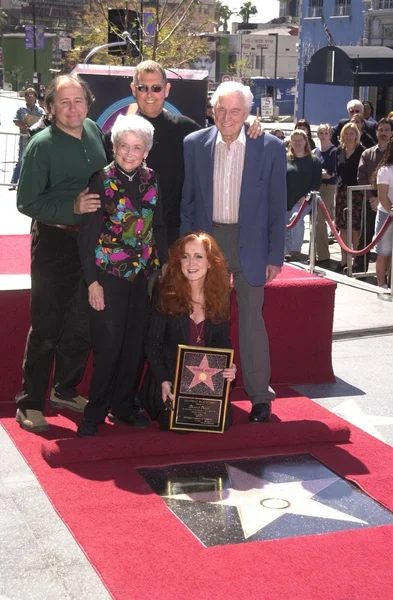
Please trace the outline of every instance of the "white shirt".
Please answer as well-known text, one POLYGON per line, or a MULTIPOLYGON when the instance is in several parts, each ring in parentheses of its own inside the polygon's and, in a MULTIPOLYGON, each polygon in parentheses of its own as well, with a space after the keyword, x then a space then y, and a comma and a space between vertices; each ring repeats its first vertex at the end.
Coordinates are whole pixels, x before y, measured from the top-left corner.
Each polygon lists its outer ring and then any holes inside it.
POLYGON ((220 132, 218 132, 215 149, 214 162, 214 182, 213 205, 213 222, 229 224, 238 222, 239 204, 243 170, 245 153, 246 139, 245 131, 243 126, 237 139, 228 146, 223 140, 220 132))
MULTIPOLYGON (((388 197, 390 201, 391 205, 393 205, 393 165, 387 165, 380 168, 377 173, 377 184, 384 184, 388 185, 388 197)), ((378 210, 382 212, 387 214, 388 212, 382 205, 379 201, 378 210)))

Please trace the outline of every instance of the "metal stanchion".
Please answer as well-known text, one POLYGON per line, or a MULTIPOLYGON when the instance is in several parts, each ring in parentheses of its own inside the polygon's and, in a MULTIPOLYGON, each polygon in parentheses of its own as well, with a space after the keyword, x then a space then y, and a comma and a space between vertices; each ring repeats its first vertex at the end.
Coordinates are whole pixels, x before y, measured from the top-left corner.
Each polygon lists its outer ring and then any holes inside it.
POLYGON ((309 250, 310 258, 310 273, 315 273, 316 248, 316 232, 317 220, 318 198, 318 192, 314 191, 311 194, 311 200, 310 198, 312 208, 311 212, 310 243, 310 252, 309 250))
MULTIPOLYGON (((390 293, 381 293, 377 296, 382 300, 392 302, 393 300, 393 235, 392 238, 392 250, 391 259, 390 280, 390 293)), ((389 214, 390 217, 393 217, 393 207, 392 207, 389 214)), ((393 227, 393 223, 391 223, 389 228, 393 227)))
MULTIPOLYGON (((352 220, 353 192, 359 191, 363 192, 362 221, 362 227, 364 230, 364 248, 366 245, 367 215, 366 207, 367 203, 367 191, 373 190, 373 186, 369 185, 365 185, 347 186, 347 208, 345 210, 347 214, 347 226, 349 231, 348 218, 348 213, 351 212, 351 224, 352 220), (351 211, 349 211, 349 203, 351 207, 351 211), (351 198, 349 201, 349 195, 351 198)), ((359 272, 353 273, 352 260, 350 260, 350 255, 347 256, 347 275, 354 278, 358 278, 367 276, 366 265, 366 259, 364 254, 363 260, 364 268, 363 272, 359 272)), ((347 243, 348 247, 352 247, 352 226, 350 232, 347 233, 348 238, 347 243)))
MULTIPOLYGON (((352 231, 353 211, 352 213, 353 194, 352 189, 348 187, 347 194, 347 209, 348 207, 347 214, 347 246, 351 249, 353 249, 352 231)), ((352 278, 352 255, 347 252, 347 275, 352 278)))

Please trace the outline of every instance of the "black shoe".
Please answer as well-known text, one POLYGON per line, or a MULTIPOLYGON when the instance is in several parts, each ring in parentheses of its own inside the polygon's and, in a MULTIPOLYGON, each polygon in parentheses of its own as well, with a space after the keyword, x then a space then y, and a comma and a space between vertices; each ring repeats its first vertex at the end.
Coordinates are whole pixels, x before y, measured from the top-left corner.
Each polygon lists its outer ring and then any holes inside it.
POLYGON ((258 403, 253 405, 251 411, 249 415, 249 421, 252 423, 260 423, 269 421, 271 416, 271 405, 268 403, 258 403))
POLYGON ((344 271, 347 267, 348 266, 338 263, 333 270, 337 273, 344 273, 344 271))
POLYGON ((317 260, 315 264, 317 266, 326 269, 330 270, 331 268, 330 259, 325 259, 327 260, 317 260))
POLYGON ((82 421, 78 427, 77 432, 77 436, 80 437, 88 437, 95 436, 98 432, 98 428, 97 424, 87 422, 83 420, 82 421))
POLYGON ((145 414, 134 412, 128 416, 117 416, 110 412, 108 415, 108 420, 111 422, 131 426, 137 429, 145 429, 149 426, 150 422, 149 418, 144 415, 145 414))

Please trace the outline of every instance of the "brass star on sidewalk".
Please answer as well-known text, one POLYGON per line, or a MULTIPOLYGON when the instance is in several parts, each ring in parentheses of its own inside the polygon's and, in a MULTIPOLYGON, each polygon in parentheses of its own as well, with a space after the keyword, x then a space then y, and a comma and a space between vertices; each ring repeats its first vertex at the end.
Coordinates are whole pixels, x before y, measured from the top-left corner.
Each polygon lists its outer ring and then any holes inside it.
POLYGON ((296 481, 281 483, 273 483, 254 475, 248 473, 230 465, 226 465, 227 470, 232 486, 227 489, 205 492, 196 492, 188 494, 178 494, 170 496, 172 499, 232 506, 236 506, 245 538, 247 539, 286 513, 305 516, 367 524, 368 523, 351 515, 326 505, 313 499, 314 495, 340 480, 339 476, 314 480, 296 481))

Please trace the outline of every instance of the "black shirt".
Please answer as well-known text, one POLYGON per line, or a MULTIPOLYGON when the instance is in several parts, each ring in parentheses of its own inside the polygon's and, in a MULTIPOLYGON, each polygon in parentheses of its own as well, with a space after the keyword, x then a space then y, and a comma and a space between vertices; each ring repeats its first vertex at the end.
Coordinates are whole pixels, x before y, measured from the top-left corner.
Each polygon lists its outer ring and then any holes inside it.
POLYGON ((358 145, 348 159, 346 156, 344 148, 340 146, 338 147, 336 156, 337 158, 337 165, 338 185, 354 186, 357 185, 357 177, 358 167, 362 153, 365 149, 362 145, 358 145))

